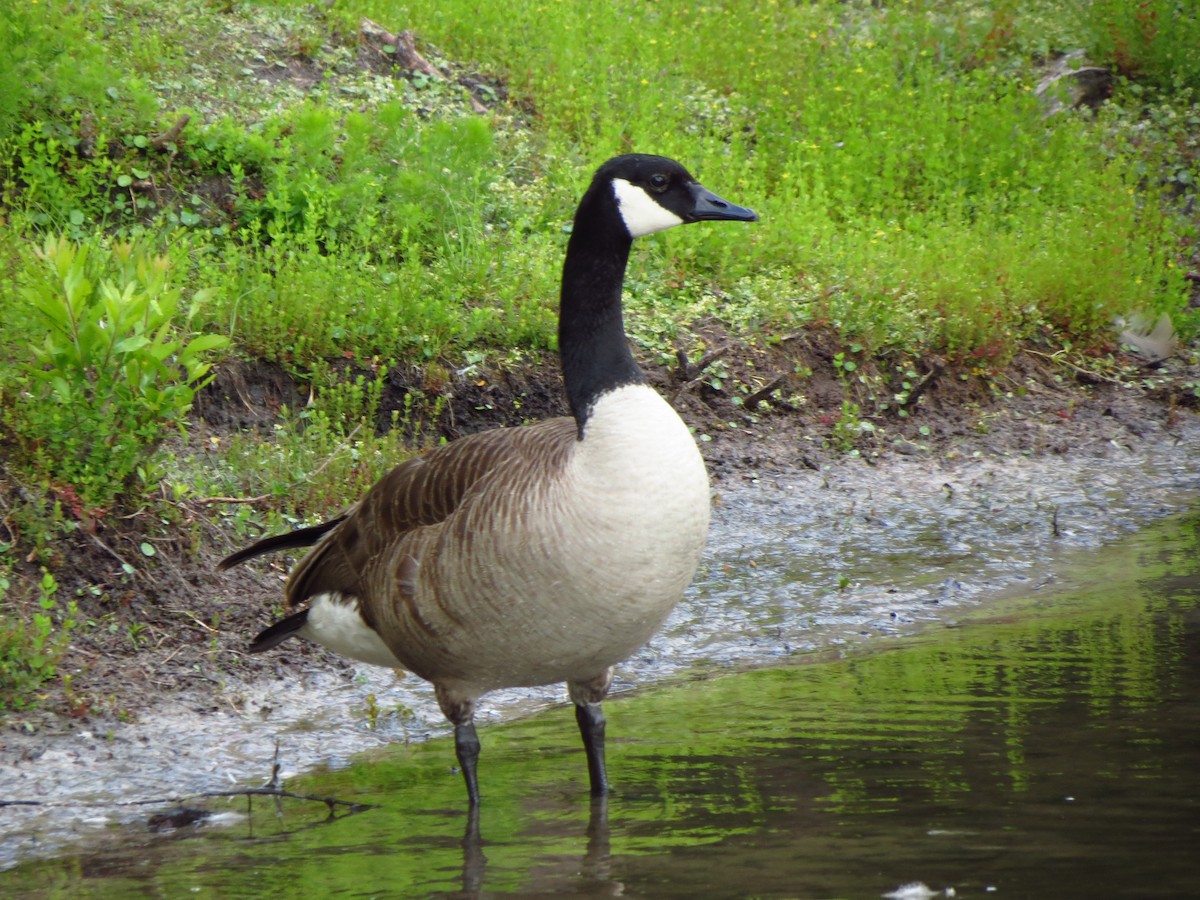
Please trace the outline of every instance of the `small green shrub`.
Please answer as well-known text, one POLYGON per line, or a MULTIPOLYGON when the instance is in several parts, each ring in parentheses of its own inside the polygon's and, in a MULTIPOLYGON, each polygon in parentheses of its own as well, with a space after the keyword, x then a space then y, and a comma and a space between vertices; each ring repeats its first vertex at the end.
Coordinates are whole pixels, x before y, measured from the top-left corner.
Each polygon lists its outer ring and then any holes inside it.
POLYGON ((208 381, 210 353, 227 345, 228 338, 211 334, 192 336, 192 320, 204 296, 199 291, 185 310, 180 309, 181 292, 167 282, 168 261, 132 244, 115 243, 104 258, 96 259, 90 247, 48 237, 39 255, 49 273, 22 291, 30 312, 46 329, 42 343, 31 347, 33 358, 20 367, 21 393, 8 399, 7 418, 24 452, 51 481, 70 488, 84 509, 107 507, 132 485, 171 428, 181 430, 197 390, 208 381))
MULTIPOLYGON (((74 601, 69 602, 65 610, 60 611, 57 599, 58 585, 52 574, 44 570, 39 587, 38 610, 26 621, 20 618, 11 619, 0 613, 0 712, 23 709, 35 704, 37 690, 56 675, 58 664, 66 650, 77 623, 78 610, 74 601)), ((0 570, 0 606, 4 603, 12 584, 6 571, 0 570)))

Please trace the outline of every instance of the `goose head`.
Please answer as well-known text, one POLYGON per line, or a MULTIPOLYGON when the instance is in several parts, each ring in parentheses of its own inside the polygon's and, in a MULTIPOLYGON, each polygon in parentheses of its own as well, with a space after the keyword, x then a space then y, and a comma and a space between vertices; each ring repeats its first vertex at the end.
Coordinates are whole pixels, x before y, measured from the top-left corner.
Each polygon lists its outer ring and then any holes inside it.
POLYGON ((630 238, 636 238, 682 224, 708 220, 756 221, 759 217, 753 210, 728 202, 705 188, 679 163, 666 157, 646 154, 629 154, 610 159, 596 172, 591 191, 610 191, 619 216, 630 238))

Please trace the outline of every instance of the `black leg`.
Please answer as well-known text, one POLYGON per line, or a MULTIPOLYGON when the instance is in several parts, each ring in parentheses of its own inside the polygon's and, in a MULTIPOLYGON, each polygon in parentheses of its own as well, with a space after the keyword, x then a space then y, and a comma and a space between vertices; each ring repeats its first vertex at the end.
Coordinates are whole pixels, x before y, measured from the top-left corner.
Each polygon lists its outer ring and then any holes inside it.
POLYGON ((606 771, 604 738, 605 734, 605 718, 600 702, 575 705, 576 716, 586 753, 592 796, 601 796, 608 793, 608 785, 606 771))
POLYGON ((477 763, 480 751, 480 744, 473 722, 469 722, 455 726, 455 743, 456 755, 466 784, 469 802, 472 808, 479 804, 479 794, 477 778, 477 763))

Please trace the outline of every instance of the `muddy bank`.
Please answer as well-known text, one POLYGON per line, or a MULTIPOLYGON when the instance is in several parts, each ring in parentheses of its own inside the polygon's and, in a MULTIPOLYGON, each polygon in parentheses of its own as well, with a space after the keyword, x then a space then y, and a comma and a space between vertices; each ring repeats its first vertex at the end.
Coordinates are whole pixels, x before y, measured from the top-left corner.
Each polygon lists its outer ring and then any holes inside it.
MULTIPOLYGON (((861 353, 851 374, 835 334, 815 328, 765 344, 736 338, 714 321, 700 323, 693 337, 708 349, 701 357, 664 366, 641 360, 653 385, 674 404, 694 431, 719 494, 774 474, 801 471, 833 473, 864 466, 888 467, 900 459, 950 475, 971 460, 1007 461, 1064 457, 1104 459, 1121 451, 1139 454, 1164 443, 1183 442, 1196 405, 1200 363, 1182 355, 1152 367, 1130 355, 1117 354, 1085 371, 1080 361, 1052 360, 1030 347, 1003 369, 985 373, 969 362, 950 365, 938 359, 884 363, 861 353)), ((256 657, 245 654, 246 642, 276 615, 289 560, 279 557, 218 574, 214 564, 238 543, 229 516, 250 509, 233 498, 215 504, 186 497, 174 505, 180 522, 166 527, 142 509, 85 524, 53 550, 50 566, 60 586, 59 597, 76 597, 81 621, 60 671, 67 678, 51 684, 39 709, 10 716, 0 734, 0 759, 24 753, 24 738, 81 728, 98 734, 116 731, 184 691, 208 697, 216 710, 223 685, 303 672, 313 664, 343 677, 350 671, 343 662, 315 648, 289 644, 284 651, 256 657), (149 539, 157 554, 147 559, 141 549, 149 539)), ((388 428, 394 408, 424 411, 408 420, 423 440, 454 439, 468 433, 566 413, 556 360, 547 353, 501 369, 473 369, 452 375, 440 368, 389 371, 381 394, 379 429, 388 428)), ((198 401, 190 442, 192 448, 237 432, 258 431, 269 440, 282 407, 301 408, 308 388, 276 365, 228 362, 198 401)), ((33 586, 40 580, 39 562, 31 559, 20 576, 33 586)), ((377 375, 346 365, 346 377, 377 375)), ((8 487, 0 477, 0 501, 8 487)))
MULTIPOLYGON (((1200 495, 1200 421, 1191 418, 1136 445, 1101 441, 1061 455, 942 459, 890 456, 874 465, 851 459, 818 471, 804 469, 719 479, 713 531, 702 572, 661 635, 619 669, 615 693, 730 667, 792 662, 868 646, 872 638, 946 626, 1013 588, 1032 592, 1055 578, 1056 563, 1074 549, 1098 546, 1146 522, 1193 504, 1200 495)), ((6 732, 0 798, 50 801, 54 806, 6 809, 0 823, 0 866, 99 832, 113 822, 143 823, 156 807, 116 807, 109 803, 175 796, 267 781, 277 740, 285 776, 309 767, 343 765, 353 752, 447 732, 430 692, 417 678, 333 660, 319 651, 296 647, 246 671, 215 666, 189 686, 151 698, 129 722, 85 718, 44 721, 34 733, 6 732)), ((566 700, 562 686, 490 694, 480 716, 486 753, 486 723, 566 700)), ((564 712, 563 745, 574 746, 575 734, 564 712)))

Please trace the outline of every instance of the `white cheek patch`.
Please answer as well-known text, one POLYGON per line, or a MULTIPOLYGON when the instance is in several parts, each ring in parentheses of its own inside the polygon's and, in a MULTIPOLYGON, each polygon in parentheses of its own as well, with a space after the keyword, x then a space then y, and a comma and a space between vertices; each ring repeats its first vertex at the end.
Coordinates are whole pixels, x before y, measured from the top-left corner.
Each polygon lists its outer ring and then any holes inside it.
POLYGON ((682 224, 683 220, 679 216, 662 206, 643 189, 624 179, 617 178, 612 181, 619 210, 630 235, 635 238, 682 224))

